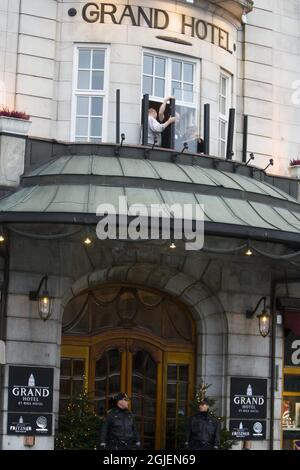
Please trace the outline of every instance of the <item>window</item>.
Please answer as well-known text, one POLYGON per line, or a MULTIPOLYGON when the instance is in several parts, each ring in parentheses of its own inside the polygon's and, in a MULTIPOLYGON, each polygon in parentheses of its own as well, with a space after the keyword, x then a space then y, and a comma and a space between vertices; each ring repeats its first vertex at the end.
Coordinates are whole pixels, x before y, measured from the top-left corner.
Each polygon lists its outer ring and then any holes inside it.
MULTIPOLYGON (((300 450, 300 337, 298 333, 286 328, 285 327, 284 352, 283 387, 282 406, 282 448, 285 450, 300 450)), ((293 316, 298 314, 293 313, 293 316)))
POLYGON ((98 143, 102 142, 105 134, 104 118, 105 100, 107 93, 107 67, 105 66, 107 51, 105 48, 88 47, 77 47, 76 52, 75 63, 73 109, 72 141, 81 142, 87 142, 98 143))
MULTIPOLYGON (((142 94, 149 94, 150 107, 154 107, 158 110, 161 103, 166 96, 174 96, 176 100, 176 111, 178 119, 175 131, 175 148, 182 150, 183 141, 187 139, 187 135, 192 127, 198 129, 197 116, 197 105, 198 101, 197 97, 196 84, 197 63, 192 61, 181 58, 167 56, 145 52, 143 58, 143 67, 142 94)), ((168 108, 165 113, 165 118, 170 115, 168 108)), ((189 148, 192 152, 196 149, 189 148)))
POLYGON ((231 105, 230 86, 230 76, 223 72, 220 74, 219 91, 219 157, 225 157, 226 153, 226 139, 228 119, 228 115, 229 109, 231 105))

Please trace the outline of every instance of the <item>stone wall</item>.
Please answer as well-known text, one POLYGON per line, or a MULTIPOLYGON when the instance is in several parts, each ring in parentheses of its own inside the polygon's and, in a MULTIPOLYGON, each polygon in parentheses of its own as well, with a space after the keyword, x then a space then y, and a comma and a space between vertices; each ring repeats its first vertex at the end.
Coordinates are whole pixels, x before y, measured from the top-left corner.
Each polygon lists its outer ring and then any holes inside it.
POLYGON ((299 125, 300 116, 299 85, 300 70, 299 51, 299 30, 300 8, 298 0, 254 0, 254 10, 248 16, 248 23, 239 32, 238 113, 237 131, 238 153, 238 158, 241 159, 242 145, 242 114, 249 114, 249 129, 248 150, 256 155, 254 164, 263 167, 267 166, 269 158, 274 158, 275 165, 271 170, 272 174, 289 175, 288 168, 290 159, 298 158, 300 148, 299 125))

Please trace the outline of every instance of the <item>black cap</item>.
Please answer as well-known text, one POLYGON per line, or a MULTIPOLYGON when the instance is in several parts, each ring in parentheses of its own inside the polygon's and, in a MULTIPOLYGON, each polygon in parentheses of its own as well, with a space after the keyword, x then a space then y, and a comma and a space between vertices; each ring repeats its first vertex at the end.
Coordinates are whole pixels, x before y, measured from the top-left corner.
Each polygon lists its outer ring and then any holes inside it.
POLYGON ((113 397, 114 402, 116 403, 120 400, 124 400, 128 401, 130 400, 126 393, 122 392, 119 393, 113 397))
POLYGON ((209 405, 209 403, 208 399, 204 397, 205 398, 200 399, 199 401, 199 405, 200 405, 204 404, 209 405))

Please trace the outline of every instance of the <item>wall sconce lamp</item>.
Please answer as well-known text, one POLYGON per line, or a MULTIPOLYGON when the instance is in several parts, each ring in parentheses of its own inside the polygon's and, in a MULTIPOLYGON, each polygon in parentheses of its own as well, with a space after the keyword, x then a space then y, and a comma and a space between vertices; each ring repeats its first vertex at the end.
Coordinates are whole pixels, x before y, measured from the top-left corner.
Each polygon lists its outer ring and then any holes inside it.
POLYGON ((261 303, 263 302, 263 309, 260 314, 256 315, 259 320, 259 330, 262 337, 264 337, 268 336, 270 330, 271 318, 271 317, 266 307, 266 297, 262 297, 258 302, 254 310, 247 310, 246 313, 246 318, 250 319, 251 318, 252 318, 258 309, 261 303))
POLYGON ((44 275, 40 282, 40 283, 37 290, 35 291, 30 291, 29 294, 29 299, 32 301, 38 301, 38 311, 40 318, 44 321, 45 321, 49 318, 51 314, 52 300, 49 295, 47 288, 48 275, 44 275), (41 295, 40 293, 41 288, 43 284, 43 283, 45 283, 44 289, 42 293, 41 295))

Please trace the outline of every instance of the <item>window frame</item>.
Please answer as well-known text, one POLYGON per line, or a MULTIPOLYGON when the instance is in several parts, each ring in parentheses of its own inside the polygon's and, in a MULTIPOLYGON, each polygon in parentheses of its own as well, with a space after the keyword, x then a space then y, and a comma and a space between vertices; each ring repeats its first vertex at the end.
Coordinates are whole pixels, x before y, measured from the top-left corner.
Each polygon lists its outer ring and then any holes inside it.
MULTIPOLYGON (((163 102, 164 98, 172 95, 172 81, 177 81, 172 79, 172 60, 176 60, 182 63, 186 62, 194 65, 193 88, 194 86, 193 93, 196 98, 193 103, 176 99, 176 105, 183 107, 187 107, 195 109, 195 119, 197 127, 199 130, 200 102, 200 77, 201 59, 193 57, 186 56, 182 54, 178 54, 162 52, 152 49, 143 48, 142 53, 141 78, 141 98, 143 98, 144 59, 144 55, 150 55, 156 57, 162 58, 166 60, 165 73, 165 97, 159 97, 154 95, 149 95, 149 100, 161 103, 163 102)), ((181 82, 184 83, 182 79, 181 82)))
POLYGON ((218 106, 218 157, 225 159, 226 155, 227 135, 228 131, 229 109, 231 108, 232 100, 232 75, 221 68, 219 78, 218 106), (222 95, 222 89, 221 84, 224 77, 226 81, 226 95, 222 95), (225 100, 225 115, 221 111, 221 100, 223 97, 225 100), (225 137, 224 140, 221 136, 221 128, 222 124, 225 125, 225 137), (221 152, 221 147, 224 143, 224 152, 225 153, 221 152))
POLYGON ((108 118, 108 99, 109 95, 110 47, 106 44, 84 43, 78 43, 74 45, 73 56, 73 65, 72 88, 71 119, 71 141, 78 143, 92 143, 90 135, 90 124, 91 114, 90 103, 89 106, 89 112, 88 117, 89 121, 88 136, 88 140, 84 141, 76 140, 77 96, 95 97, 99 97, 103 98, 102 123, 102 132, 101 143, 107 142, 107 136, 108 130, 107 126, 108 118), (103 90, 82 90, 77 88, 77 84, 79 64, 79 51, 84 49, 91 50, 99 50, 104 51, 104 75, 103 90))

